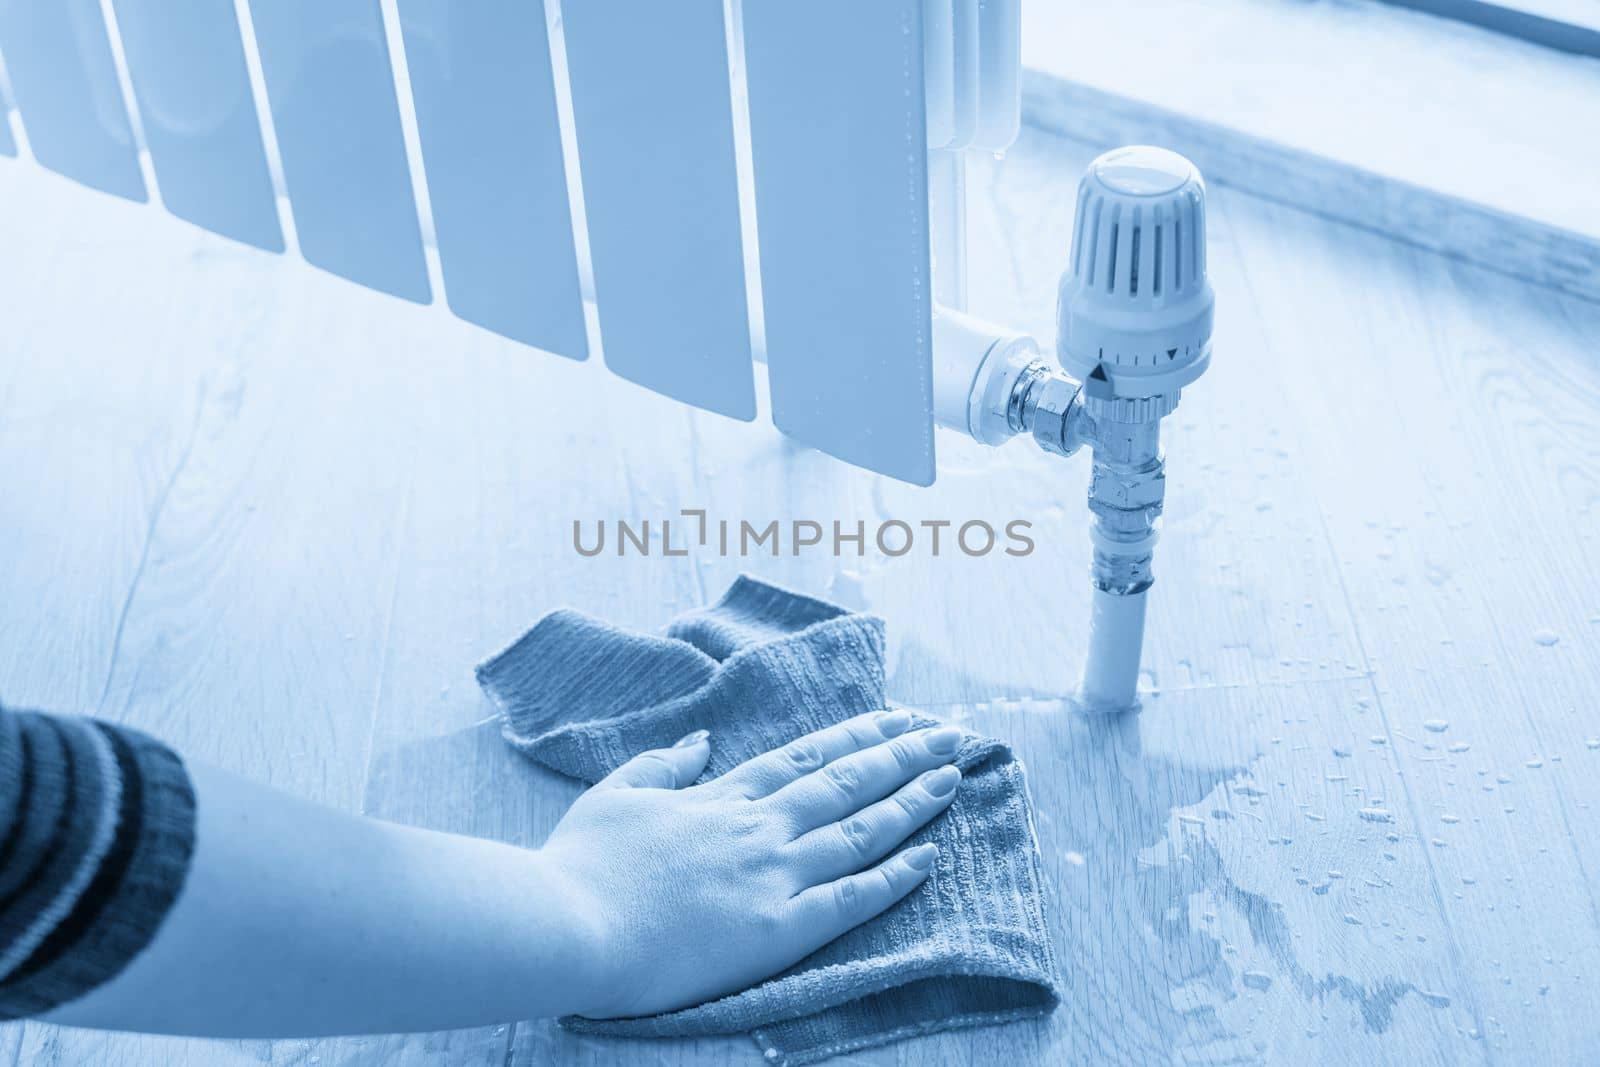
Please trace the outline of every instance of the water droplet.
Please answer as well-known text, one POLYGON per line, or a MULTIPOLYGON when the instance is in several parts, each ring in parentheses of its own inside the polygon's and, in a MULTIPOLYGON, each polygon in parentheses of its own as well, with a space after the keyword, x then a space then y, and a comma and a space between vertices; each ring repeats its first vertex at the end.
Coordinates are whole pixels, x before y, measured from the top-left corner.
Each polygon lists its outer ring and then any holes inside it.
POLYGON ((1537 769, 1542 767, 1543 763, 1542 759, 1536 757, 1528 760, 1525 763, 1525 767, 1532 769, 1537 769))
POLYGON ((1559 635, 1553 631, 1548 629, 1540 629, 1534 633, 1533 638, 1534 642, 1539 645, 1545 647, 1550 647, 1556 645, 1560 639, 1559 635))
POLYGON ((1586 747, 1591 750, 1600 750, 1600 737, 1591 737, 1585 741, 1586 747))
POLYGON ((1360 809, 1359 814, 1362 819, 1372 822, 1381 822, 1388 823, 1393 822, 1393 814, 1385 809, 1374 807, 1367 807, 1360 809))
POLYGON ((1459 816, 1449 813, 1445 813, 1440 816, 1441 821, 1447 824, 1456 824, 1461 821, 1459 816))
POLYGON ((1347 748, 1335 747, 1332 750, 1334 756, 1340 758, 1349 758, 1352 752, 1347 748))
POLYGON ((1242 983, 1249 988, 1259 991, 1266 991, 1271 985, 1273 980, 1271 976, 1259 971, 1246 971, 1241 976, 1242 983))
POLYGON ((1344 915, 1344 922, 1351 925, 1363 925, 1363 921, 1352 914, 1348 913, 1344 915))
POLYGON ((1455 754, 1466 753, 1470 748, 1469 744, 1457 742, 1452 744, 1447 747, 1447 752, 1455 754))
POLYGON ((1449 728, 1449 724, 1447 720, 1439 719, 1429 719, 1424 722, 1425 729, 1431 732, 1438 733, 1444 732, 1449 728))

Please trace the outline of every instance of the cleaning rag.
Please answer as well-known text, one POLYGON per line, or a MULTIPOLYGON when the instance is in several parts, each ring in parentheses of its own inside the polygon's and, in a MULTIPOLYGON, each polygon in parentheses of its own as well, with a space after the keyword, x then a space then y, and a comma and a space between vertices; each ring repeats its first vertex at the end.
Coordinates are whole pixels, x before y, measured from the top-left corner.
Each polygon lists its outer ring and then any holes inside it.
MULTIPOLYGON (((905 899, 771 979, 708 1003, 648 1017, 607 1020, 566 1017, 561 1025, 585 1033, 639 1037, 676 1037, 749 1032, 770 1063, 798 1065, 916 1035, 1042 1016, 1058 1005, 1057 973, 1044 917, 1039 854, 1022 765, 1000 741, 968 735, 955 759, 964 775, 951 808, 907 842, 933 841, 941 849, 932 875, 905 899)), ((504 735, 513 746, 542 765, 587 782, 595 782, 642 750, 665 747, 693 729, 710 729, 714 746, 702 781, 722 774, 750 758, 851 716, 885 707, 884 622, 742 576, 714 606, 678 617, 662 638, 628 631, 571 610, 554 611, 477 671, 478 680, 503 715, 504 735)), ((937 722, 914 713, 914 728, 937 722)))

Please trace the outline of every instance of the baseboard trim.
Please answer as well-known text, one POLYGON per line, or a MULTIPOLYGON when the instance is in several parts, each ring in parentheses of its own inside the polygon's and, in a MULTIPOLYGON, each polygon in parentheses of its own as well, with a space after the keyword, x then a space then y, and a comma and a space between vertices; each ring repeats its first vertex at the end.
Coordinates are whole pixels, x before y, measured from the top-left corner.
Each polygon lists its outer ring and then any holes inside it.
POLYGON ((1131 143, 1159 144, 1191 157, 1211 182, 1355 226, 1425 249, 1600 303, 1600 240, 1507 213, 1140 101, 1031 69, 1023 73, 1023 116, 1030 125, 1103 149, 1131 143))

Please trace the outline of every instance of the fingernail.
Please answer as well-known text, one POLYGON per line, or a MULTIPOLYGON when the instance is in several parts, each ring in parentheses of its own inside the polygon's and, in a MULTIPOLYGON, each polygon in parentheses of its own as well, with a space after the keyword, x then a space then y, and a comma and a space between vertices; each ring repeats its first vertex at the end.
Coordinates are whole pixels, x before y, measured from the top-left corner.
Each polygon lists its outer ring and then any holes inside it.
POLYGON ((911 723, 911 717, 909 712, 902 709, 891 709, 880 713, 877 717, 877 724, 880 731, 885 737, 894 737, 908 729, 911 723))
POLYGON ((939 851, 938 846, 931 843, 927 843, 908 850, 905 854, 905 859, 908 865, 917 871, 926 870, 931 867, 938 855, 939 851))
POLYGON ((693 747, 707 740, 709 736, 709 730, 701 729, 692 732, 679 739, 672 747, 676 749, 693 747))
POLYGON ((954 790, 962 777, 960 770, 952 765, 948 765, 927 774, 924 779, 924 787, 932 795, 936 797, 946 796, 954 790))
POLYGON ((926 734, 925 743, 930 751, 939 754, 950 754, 955 752, 959 746, 962 738, 961 731, 953 727, 943 727, 926 734))

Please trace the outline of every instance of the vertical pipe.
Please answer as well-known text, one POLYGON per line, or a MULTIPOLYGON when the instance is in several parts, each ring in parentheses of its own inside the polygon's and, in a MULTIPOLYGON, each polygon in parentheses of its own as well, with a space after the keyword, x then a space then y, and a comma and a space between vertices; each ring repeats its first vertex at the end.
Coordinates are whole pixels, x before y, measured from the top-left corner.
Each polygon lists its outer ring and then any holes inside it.
POLYGON ((1094 426, 1094 461, 1087 502, 1094 517, 1091 534, 1094 545, 1092 573, 1093 588, 1089 647, 1079 699, 1086 709, 1101 711, 1131 710, 1138 706, 1137 689, 1148 591, 1153 581, 1152 560, 1164 498, 1164 464, 1159 445, 1159 418, 1172 408, 1154 398, 1131 402, 1090 398, 1087 409, 1094 426))
POLYGON ((1148 592, 1118 593, 1097 586, 1093 592, 1088 653, 1079 699, 1083 707, 1092 711, 1120 711, 1133 708, 1137 703, 1137 688, 1148 592))

